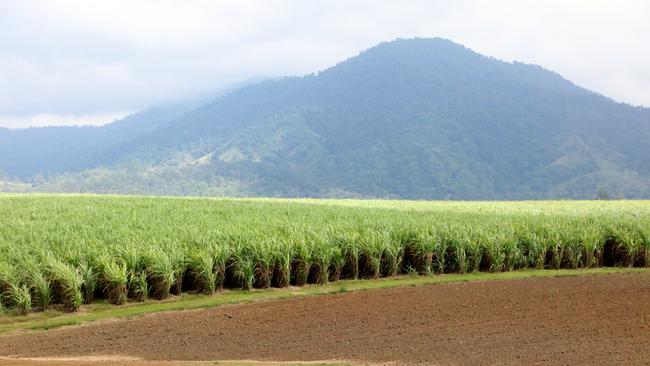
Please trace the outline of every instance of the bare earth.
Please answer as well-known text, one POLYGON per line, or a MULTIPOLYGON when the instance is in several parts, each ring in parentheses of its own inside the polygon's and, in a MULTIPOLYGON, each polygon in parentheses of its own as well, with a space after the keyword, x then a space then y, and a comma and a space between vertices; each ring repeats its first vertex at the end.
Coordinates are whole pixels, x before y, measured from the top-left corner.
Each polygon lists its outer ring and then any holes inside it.
POLYGON ((625 274, 450 284, 379 290, 230 306, 206 310, 160 313, 137 318, 29 333, 16 333, 0 337, 0 365, 94 365, 99 364, 152 365, 167 361, 253 360, 266 361, 313 361, 330 362, 459 365, 498 364, 650 364, 650 273, 625 274))

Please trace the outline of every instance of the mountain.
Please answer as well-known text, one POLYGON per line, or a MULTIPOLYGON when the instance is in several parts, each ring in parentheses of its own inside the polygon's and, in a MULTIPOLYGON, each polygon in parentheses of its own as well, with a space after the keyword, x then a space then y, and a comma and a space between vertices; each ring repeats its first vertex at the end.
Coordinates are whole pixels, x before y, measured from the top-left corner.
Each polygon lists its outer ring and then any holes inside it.
POLYGON ((192 110, 195 106, 189 103, 177 103, 151 108, 128 116, 110 124, 102 126, 65 126, 32 128, 12 130, 5 128, 0 128, 0 170, 13 176, 25 178, 37 174, 60 172, 94 167, 106 158, 103 153, 111 147, 131 141, 138 136, 152 132, 163 126, 173 119, 180 116, 185 112, 192 110))
MULTIPOLYGON (((623 104, 577 86, 555 73, 533 65, 505 62, 481 55, 450 41, 437 38, 387 41, 317 74, 266 81, 233 90, 209 103, 147 130, 129 131, 137 123, 124 122, 107 127, 128 137, 92 152, 86 164, 69 165, 63 159, 38 162, 41 172, 50 173, 33 181, 33 190, 131 193, 343 197, 371 197, 467 199, 595 198, 599 190, 626 197, 645 197, 650 190, 650 110, 623 104)), ((25 177, 26 168, 1 159, 0 166, 8 175, 25 177)), ((73 138, 74 132, 56 128, 40 131, 51 138, 73 138)), ((11 135, 20 131, 6 131, 0 134, 0 150, 4 155, 6 141, 14 141, 11 135)), ((27 161, 37 164, 30 154, 27 161)))
POLYGON ((77 171, 106 164, 115 158, 114 154, 120 154, 120 147, 143 135, 153 132, 165 126, 171 121, 232 90, 251 83, 254 78, 213 91, 206 96, 190 98, 181 101, 164 104, 145 109, 103 126, 64 126, 18 129, 14 130, 0 127, 0 171, 15 177, 26 178, 36 175, 69 171, 77 171))

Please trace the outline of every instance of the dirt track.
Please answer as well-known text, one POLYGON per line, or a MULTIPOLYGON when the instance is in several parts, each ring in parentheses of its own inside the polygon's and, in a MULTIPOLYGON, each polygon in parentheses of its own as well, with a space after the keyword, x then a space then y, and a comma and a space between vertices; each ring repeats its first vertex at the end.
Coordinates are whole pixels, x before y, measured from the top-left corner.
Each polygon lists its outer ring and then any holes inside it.
POLYGON ((144 360, 249 360, 284 361, 347 360, 353 362, 384 363, 388 362, 438 364, 645 364, 650 363, 650 273, 629 274, 450 284, 351 293, 223 307, 215 309, 156 314, 134 319, 26 334, 0 336, 0 356, 41 357, 110 356, 131 357, 144 360))

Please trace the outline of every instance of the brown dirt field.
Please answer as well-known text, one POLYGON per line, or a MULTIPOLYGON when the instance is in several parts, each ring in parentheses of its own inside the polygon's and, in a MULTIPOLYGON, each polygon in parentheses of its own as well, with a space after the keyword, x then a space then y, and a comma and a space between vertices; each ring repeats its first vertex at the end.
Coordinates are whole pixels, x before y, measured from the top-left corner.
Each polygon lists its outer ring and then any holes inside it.
MULTIPOLYGON (((375 363, 458 365, 499 364, 650 364, 650 273, 626 274, 461 283, 367 291, 229 306, 206 310, 159 313, 132 319, 29 333, 18 333, 0 336, 0 357, 50 357, 109 356, 126 358, 113 360, 114 364, 148 365, 150 361, 198 361, 221 360, 300 361, 343 360, 355 363, 375 363), (127 358, 146 360, 133 362, 127 358)), ((36 362, 32 359, 20 363, 53 366, 61 363, 36 362)), ((0 360, 0 366, 17 360, 0 360)), ((98 364, 87 358, 83 364, 98 364)))

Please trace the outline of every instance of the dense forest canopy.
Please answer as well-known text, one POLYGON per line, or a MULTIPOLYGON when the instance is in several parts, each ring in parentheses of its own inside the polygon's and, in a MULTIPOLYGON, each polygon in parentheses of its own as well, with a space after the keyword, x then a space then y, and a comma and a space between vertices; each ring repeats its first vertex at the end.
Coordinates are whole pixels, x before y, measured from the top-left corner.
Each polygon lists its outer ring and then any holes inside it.
POLYGON ((246 196, 373 197, 459 199, 594 198, 606 190, 608 196, 647 198, 650 191, 650 110, 622 104, 578 86, 552 72, 535 65, 505 62, 481 55, 450 41, 437 38, 388 41, 316 74, 265 81, 242 87, 201 105, 186 103, 149 109, 104 127, 57 127, 16 130, 0 129, 0 167, 5 177, 30 183, 33 191, 246 196))

